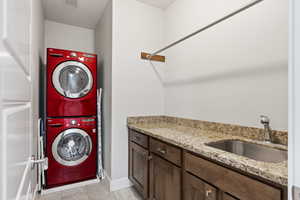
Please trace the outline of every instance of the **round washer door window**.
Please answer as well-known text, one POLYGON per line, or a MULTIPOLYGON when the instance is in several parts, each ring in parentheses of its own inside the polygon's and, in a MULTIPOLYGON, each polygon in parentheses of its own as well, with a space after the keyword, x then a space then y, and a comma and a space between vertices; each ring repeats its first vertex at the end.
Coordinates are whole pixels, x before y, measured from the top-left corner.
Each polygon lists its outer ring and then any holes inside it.
POLYGON ((68 129, 57 136, 52 145, 52 153, 56 161, 61 164, 65 166, 75 166, 80 164, 86 160, 90 154, 92 149, 92 142, 90 137, 87 133, 80 129, 68 129))
POLYGON ((68 98, 80 98, 86 95, 92 89, 93 83, 93 78, 91 73, 89 69, 82 63, 75 61, 69 61, 61 63, 57 66, 53 73, 52 78, 53 85, 60 94, 68 98))

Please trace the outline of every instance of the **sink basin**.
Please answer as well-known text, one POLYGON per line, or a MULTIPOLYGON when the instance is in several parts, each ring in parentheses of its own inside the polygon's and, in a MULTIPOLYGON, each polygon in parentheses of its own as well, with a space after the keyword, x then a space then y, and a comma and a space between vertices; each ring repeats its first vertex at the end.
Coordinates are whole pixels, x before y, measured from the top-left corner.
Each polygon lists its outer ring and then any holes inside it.
POLYGON ((243 156, 259 161, 275 163, 280 163, 278 162, 286 161, 288 156, 287 151, 264 146, 262 145, 252 143, 238 140, 224 140, 222 141, 221 141, 209 143, 206 145, 228 152, 243 156))

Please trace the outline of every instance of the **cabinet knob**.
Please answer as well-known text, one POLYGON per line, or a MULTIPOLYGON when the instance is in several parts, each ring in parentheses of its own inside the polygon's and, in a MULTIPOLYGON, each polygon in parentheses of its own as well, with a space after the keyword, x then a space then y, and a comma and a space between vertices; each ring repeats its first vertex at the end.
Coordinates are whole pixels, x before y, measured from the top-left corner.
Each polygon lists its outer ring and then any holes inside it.
POLYGON ((152 155, 151 157, 150 155, 148 158, 149 161, 153 159, 152 155))
POLYGON ((211 195, 212 191, 213 190, 209 189, 207 190, 206 191, 206 197, 209 197, 211 195))
POLYGON ((166 153, 166 150, 164 150, 160 148, 159 149, 158 147, 157 152, 163 155, 167 154, 166 153))

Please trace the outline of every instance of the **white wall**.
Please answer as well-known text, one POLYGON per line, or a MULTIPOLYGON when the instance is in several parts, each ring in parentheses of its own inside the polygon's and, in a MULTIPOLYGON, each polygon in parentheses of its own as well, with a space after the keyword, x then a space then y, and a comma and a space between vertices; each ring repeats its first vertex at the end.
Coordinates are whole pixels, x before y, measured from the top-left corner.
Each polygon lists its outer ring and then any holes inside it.
MULTIPOLYGON (((128 176, 128 137, 127 124, 126 120, 128 116, 139 115, 159 115, 163 114, 163 88, 157 73, 148 61, 144 61, 140 59, 140 54, 142 50, 147 51, 152 51, 160 47, 163 42, 163 10, 152 7, 134 0, 113 0, 113 52, 112 75, 112 165, 111 178, 114 181, 128 176)), ((156 68, 161 71, 164 65, 162 64, 156 68)))
MULTIPOLYGON (((265 0, 265 1, 232 18, 165 52, 167 59, 167 66, 165 72, 165 114, 196 119, 260 127, 259 117, 262 113, 271 117, 271 126, 275 129, 287 130, 288 118, 287 114, 288 106, 287 99, 288 83, 287 77, 288 65, 288 2, 283 0, 265 0)), ((171 42, 207 24, 244 5, 251 1, 234 0, 221 2, 217 0, 204 1, 186 0, 178 0, 167 9, 165 14, 166 42, 171 42)))
POLYGON ((112 87, 112 1, 109 1, 105 9, 100 21, 96 24, 95 36, 96 52, 98 55, 98 73, 99 87, 104 88, 103 93, 103 119, 104 119, 102 127, 103 127, 103 152, 104 168, 108 176, 111 176, 111 121, 112 87))
POLYGON ((75 26, 59 23, 52 21, 46 20, 45 23, 45 44, 46 48, 54 48, 72 50, 85 52, 90 53, 94 53, 95 51, 94 30, 75 26))

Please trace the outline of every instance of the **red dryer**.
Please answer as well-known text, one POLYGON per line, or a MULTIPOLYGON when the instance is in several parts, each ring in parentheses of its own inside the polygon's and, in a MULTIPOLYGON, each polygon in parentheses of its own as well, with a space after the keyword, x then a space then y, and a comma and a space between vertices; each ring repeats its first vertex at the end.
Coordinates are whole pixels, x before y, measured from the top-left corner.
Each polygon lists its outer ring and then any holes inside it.
POLYGON ((46 139, 47 141, 46 154, 48 158, 49 166, 46 172, 46 187, 50 188, 80 181, 96 178, 97 137, 96 130, 96 117, 91 117, 87 118, 59 118, 47 119, 47 131, 48 131, 46 139))
POLYGON ((47 51, 47 93, 46 97, 47 111, 47 117, 62 117, 85 116, 96 116, 97 94, 97 55, 73 51, 48 48, 47 51))

